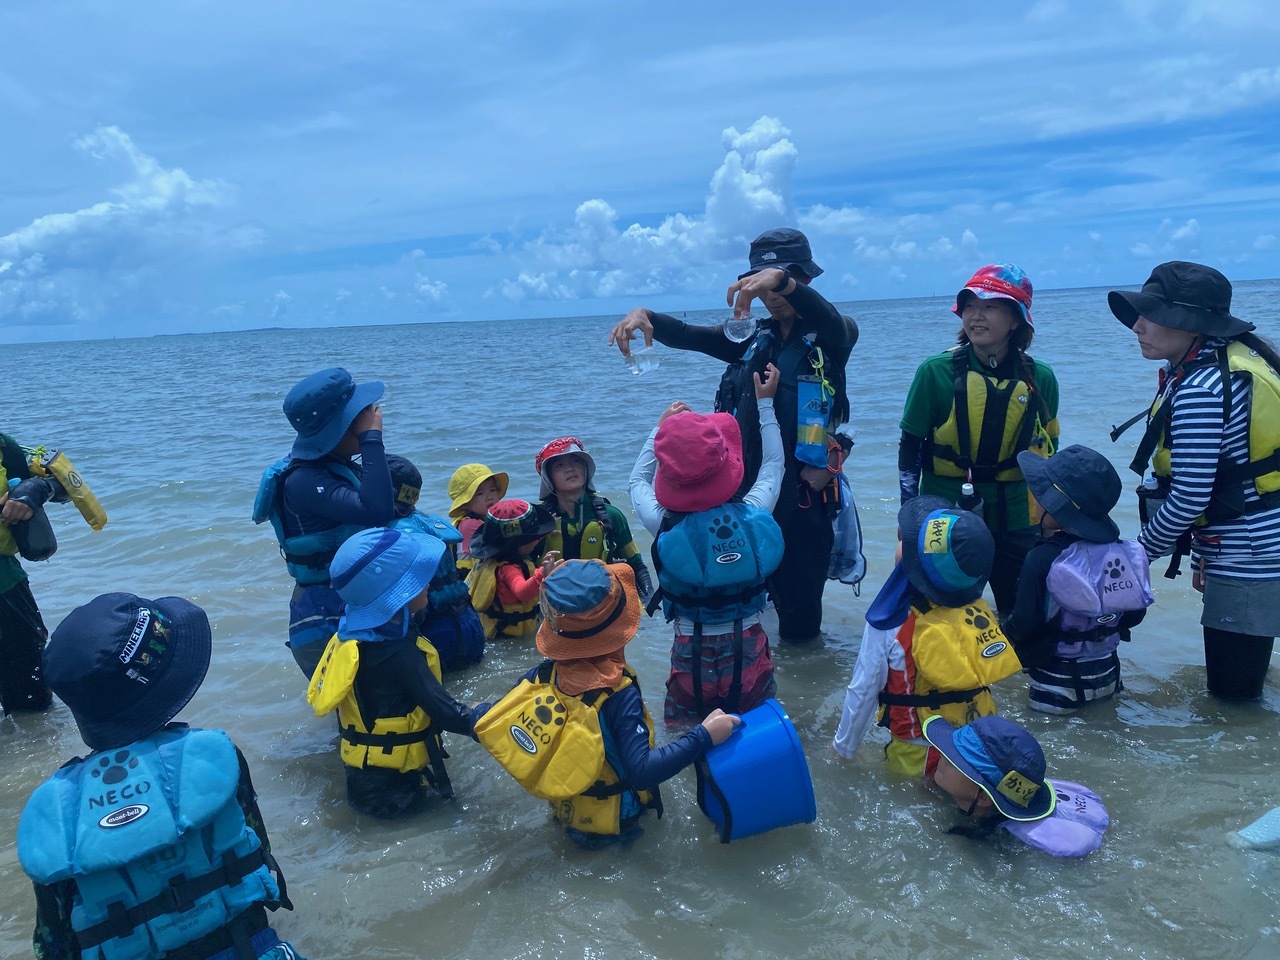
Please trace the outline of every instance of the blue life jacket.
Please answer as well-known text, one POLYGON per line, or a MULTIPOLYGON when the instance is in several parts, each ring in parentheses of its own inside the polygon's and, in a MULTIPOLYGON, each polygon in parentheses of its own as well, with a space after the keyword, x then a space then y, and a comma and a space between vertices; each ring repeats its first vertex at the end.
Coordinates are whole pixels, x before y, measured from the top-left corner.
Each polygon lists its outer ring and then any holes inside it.
MULTIPOLYGON (((293 463, 292 457, 284 457, 267 468, 263 473, 255 500, 252 518, 255 523, 270 521, 278 542, 289 573, 300 586, 329 583, 328 567, 336 551, 346 539, 366 528, 357 524, 343 524, 328 530, 286 537, 283 524, 282 510, 285 478, 293 463)), ((358 489, 361 480, 348 466, 328 460, 315 462, 332 475, 358 489)))
POLYGON ((724 624, 759 613, 765 607, 765 579, 780 565, 784 549, 781 529, 770 513, 754 506, 739 502, 728 502, 712 509, 692 514, 669 516, 655 541, 654 558, 662 593, 664 615, 668 621, 678 616, 699 623, 724 624))
MULTIPOLYGON (((428 617, 432 611, 449 611, 463 604, 469 605, 469 591, 464 578, 458 570, 452 549, 447 549, 441 557, 438 567, 429 584, 428 599, 428 617)), ((391 526, 400 531, 435 537, 450 547, 462 542, 462 536, 448 519, 416 511, 406 517, 396 519, 391 526)))
POLYGON ((70 879, 76 883, 71 915, 79 956, 91 960, 154 960, 224 927, 249 907, 276 903, 282 898, 258 836, 248 825, 236 797, 241 772, 234 745, 223 731, 171 727, 131 744, 70 762, 35 790, 20 817, 17 834, 18 855, 25 872, 38 883, 47 885, 70 879))

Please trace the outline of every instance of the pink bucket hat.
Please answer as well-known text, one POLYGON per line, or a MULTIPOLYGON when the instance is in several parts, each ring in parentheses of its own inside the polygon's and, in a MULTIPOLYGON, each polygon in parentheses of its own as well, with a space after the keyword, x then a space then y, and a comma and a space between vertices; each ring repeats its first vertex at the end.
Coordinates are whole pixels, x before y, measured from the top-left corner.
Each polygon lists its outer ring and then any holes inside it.
POLYGON ((662 507, 671 512, 692 513, 713 508, 728 501, 740 486, 744 473, 741 434, 738 423, 732 415, 723 413, 705 415, 692 412, 682 412, 667 418, 659 427, 654 442, 657 465, 654 487, 656 498, 662 507))
POLYGON ((1013 264, 997 263, 979 268, 957 295, 956 302, 952 309, 954 313, 961 314, 967 294, 983 299, 1006 299, 1014 302, 1027 325, 1034 327, 1030 310, 1033 294, 1032 283, 1021 268, 1013 264))

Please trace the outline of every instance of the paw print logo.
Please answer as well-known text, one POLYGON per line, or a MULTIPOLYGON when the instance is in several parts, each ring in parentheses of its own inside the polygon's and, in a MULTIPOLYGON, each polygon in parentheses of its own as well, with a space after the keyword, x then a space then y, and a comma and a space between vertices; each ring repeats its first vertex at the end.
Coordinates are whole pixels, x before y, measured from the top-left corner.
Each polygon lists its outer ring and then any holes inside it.
POLYGON ((1121 578, 1126 571, 1124 564, 1119 558, 1113 558, 1104 565, 1104 574, 1113 580, 1121 578))
POLYGON ((727 514, 723 516, 712 520, 711 525, 707 531, 721 540, 729 539, 739 529, 739 524, 727 514))
POLYGON ((136 768, 138 764, 138 760, 130 755, 128 750, 121 750, 109 756, 101 756, 90 772, 91 776, 96 779, 100 779, 104 785, 112 785, 120 782, 127 778, 128 770, 136 768))
POLYGON ((540 696, 535 698, 535 715, 540 722, 545 725, 553 723, 558 726, 564 725, 565 721, 563 714, 566 712, 564 706, 557 700, 551 696, 544 697, 540 696))
POLYGON ((990 627, 991 623, 987 617, 978 609, 971 607, 966 607, 964 611, 965 613, 965 623, 979 631, 984 631, 990 627))

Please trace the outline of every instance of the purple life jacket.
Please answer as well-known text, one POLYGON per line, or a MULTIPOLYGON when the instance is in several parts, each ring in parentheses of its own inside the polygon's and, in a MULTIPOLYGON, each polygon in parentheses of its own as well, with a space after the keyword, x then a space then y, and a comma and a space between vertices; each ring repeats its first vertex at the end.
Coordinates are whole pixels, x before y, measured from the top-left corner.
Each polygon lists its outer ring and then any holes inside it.
POLYGON ((1100 798, 1086 787, 1074 782, 1050 779, 1046 782, 1056 792, 1056 806, 1049 816, 1037 821, 1025 822, 1006 820, 1000 826, 1029 846, 1058 857, 1083 857, 1099 848, 1109 823, 1109 816, 1100 798))
POLYGON ((1061 635, 1055 655, 1064 659, 1094 659, 1111 655, 1120 641, 1117 625, 1123 613, 1145 609, 1154 602, 1149 579, 1149 563, 1146 552, 1137 540, 1106 543, 1078 541, 1065 548, 1051 566, 1045 583, 1050 597, 1060 610, 1057 629, 1061 635))

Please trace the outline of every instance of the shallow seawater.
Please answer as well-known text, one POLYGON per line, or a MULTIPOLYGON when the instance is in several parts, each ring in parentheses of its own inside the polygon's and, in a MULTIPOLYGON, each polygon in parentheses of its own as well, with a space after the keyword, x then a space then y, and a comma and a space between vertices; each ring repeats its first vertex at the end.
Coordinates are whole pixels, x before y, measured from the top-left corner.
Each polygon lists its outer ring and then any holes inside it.
MULTIPOLYGON (((1001 708, 1042 739, 1053 775, 1087 784, 1104 798, 1114 820, 1102 850, 1083 861, 1057 861, 1003 836, 985 843, 946 833, 955 817, 942 800, 884 771, 877 739, 845 763, 828 748, 861 635, 863 612, 890 565, 896 504, 897 419, 915 364, 950 342, 957 324, 939 299, 848 304, 863 333, 848 370, 858 441, 849 469, 868 545, 870 572, 861 598, 845 585, 828 585, 824 646, 776 651, 779 693, 806 749, 818 802, 819 821, 724 846, 696 807, 692 770, 663 787, 666 811, 629 850, 580 852, 477 745, 452 737, 450 770, 458 797, 408 822, 385 825, 347 809, 332 720, 316 718, 304 701, 302 678, 284 646, 288 581, 269 532, 248 519, 259 473, 292 439, 279 405, 290 384, 315 369, 342 363, 359 378, 385 379, 387 449, 413 458, 424 475, 423 508, 444 513, 447 475, 471 459, 511 473, 513 494, 536 494, 533 454, 551 436, 580 435, 599 462, 598 489, 626 510, 626 478, 646 432, 674 398, 708 411, 721 368, 715 361, 658 347, 659 368, 633 377, 604 342, 613 318, 284 331, 6 347, 11 367, 31 372, 32 393, 7 397, 5 429, 25 442, 63 445, 112 514, 105 531, 93 535, 68 508, 51 508, 61 547, 52 561, 28 567, 50 629, 76 604, 109 590, 186 595, 208 610, 216 643, 208 680, 180 719, 226 729, 248 756, 275 849, 297 910, 275 914, 276 928, 311 958, 896 957, 1272 957, 1280 955, 1280 854, 1231 849, 1225 835, 1280 803, 1277 673, 1260 704, 1222 704, 1204 694, 1197 599, 1186 579, 1157 579, 1158 603, 1122 654, 1126 689, 1116 700, 1065 720, 1029 714, 1018 677, 999 685, 1001 708)), ((1102 448, 1124 474, 1136 435, 1111 446, 1105 432, 1150 402, 1156 373, 1107 310, 1102 290, 1038 295, 1035 354, 1053 365, 1061 382, 1063 440, 1102 448)), ((34 903, 13 848, 17 816, 34 785, 83 748, 65 707, 0 723, 0 957, 28 955, 34 903)), ((456 696, 467 701, 497 697, 538 657, 530 642, 495 644, 483 664, 449 681, 456 696)), ((647 620, 628 654, 658 715, 671 635, 663 624, 647 620)), ((1241 284, 1238 311, 1267 327, 1280 285, 1241 284)), ((1134 502, 1127 496, 1116 513, 1127 535, 1136 531, 1134 502)))

